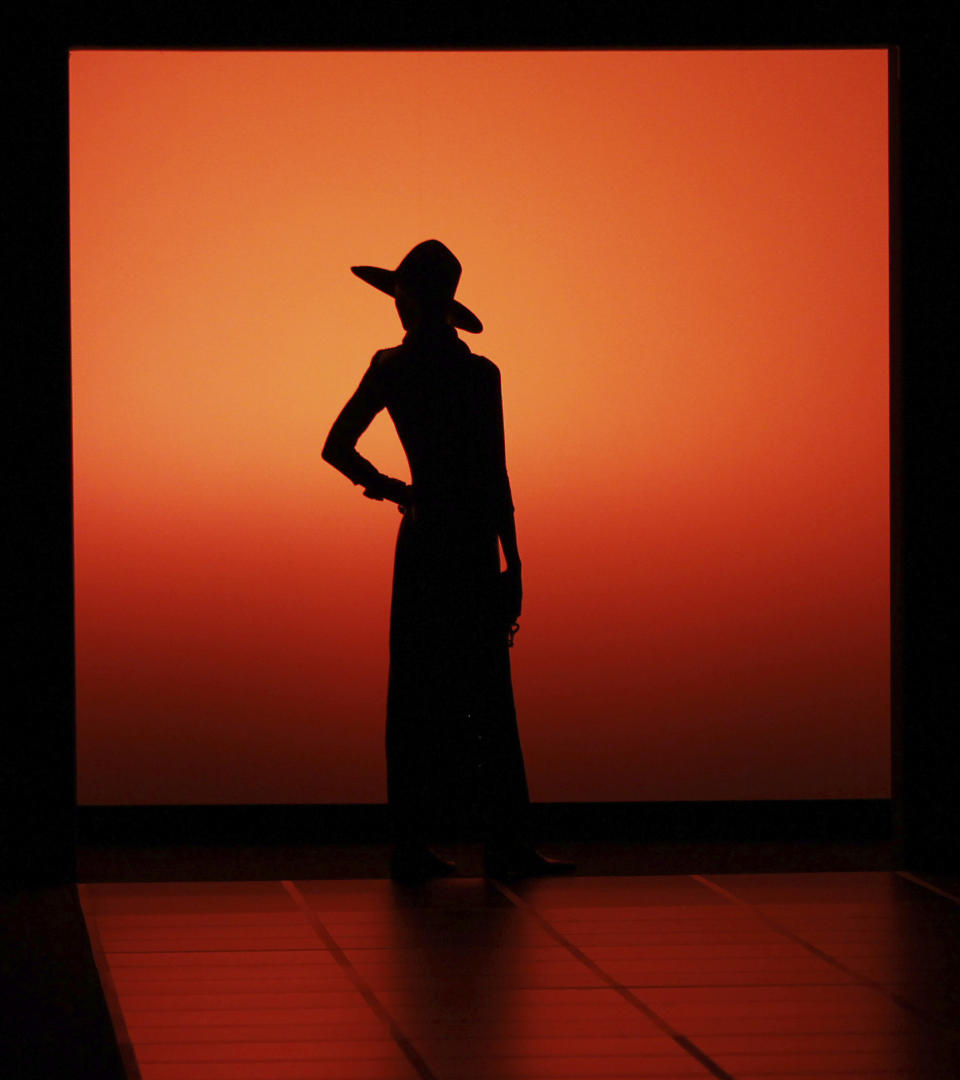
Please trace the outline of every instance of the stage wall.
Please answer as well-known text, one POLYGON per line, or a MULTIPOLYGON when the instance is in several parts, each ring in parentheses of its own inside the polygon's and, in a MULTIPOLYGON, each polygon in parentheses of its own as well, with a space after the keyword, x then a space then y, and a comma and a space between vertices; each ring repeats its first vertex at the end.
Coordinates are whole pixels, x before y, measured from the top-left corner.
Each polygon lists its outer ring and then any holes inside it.
MULTIPOLYGON (((393 266, 420 239, 441 238, 465 266, 458 295, 486 324, 482 335, 461 335, 502 369, 508 453, 525 579, 525 608, 512 660, 531 793, 536 801, 873 798, 889 796, 888 256, 886 51, 424 53, 78 52, 71 55, 71 205, 79 790, 81 804, 378 802, 385 798, 383 738, 391 561, 399 515, 391 504, 371 502, 319 458, 324 435, 374 353, 403 335, 391 301, 350 274, 351 263, 393 266)), ((409 478, 389 419, 381 414, 359 446, 383 471, 409 478)))

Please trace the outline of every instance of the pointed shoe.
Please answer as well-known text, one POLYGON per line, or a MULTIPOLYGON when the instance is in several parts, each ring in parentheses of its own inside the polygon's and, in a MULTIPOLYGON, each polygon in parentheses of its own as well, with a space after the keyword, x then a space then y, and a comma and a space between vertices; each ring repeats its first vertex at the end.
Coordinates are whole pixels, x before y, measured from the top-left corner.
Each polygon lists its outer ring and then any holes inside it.
POLYGON ((514 851, 489 851, 485 853, 484 862, 485 875, 489 877, 513 879, 523 877, 546 876, 555 876, 574 873, 576 869, 575 864, 568 861, 547 857, 531 847, 514 851))
POLYGON ((427 847, 411 849, 394 849, 390 864, 390 875, 392 879, 404 882, 414 882, 427 880, 434 877, 448 876, 456 872, 457 866, 453 861, 444 858, 427 847))

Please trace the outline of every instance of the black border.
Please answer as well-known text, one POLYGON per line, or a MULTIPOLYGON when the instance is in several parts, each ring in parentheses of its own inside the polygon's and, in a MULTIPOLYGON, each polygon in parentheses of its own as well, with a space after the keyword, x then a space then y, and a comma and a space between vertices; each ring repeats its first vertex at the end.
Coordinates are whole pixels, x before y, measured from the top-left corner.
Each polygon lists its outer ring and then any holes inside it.
POLYGON ((438 14, 400 4, 319 5, 307 16, 299 5, 243 2, 189 10, 155 0, 137 5, 88 4, 63 11, 39 3, 14 13, 3 56, 11 191, 5 202, 7 312, 4 368, 12 374, 7 430, 13 437, 12 467, 3 486, 10 502, 7 557, 10 693, 0 778, 4 879, 10 883, 75 881, 75 757, 72 611, 73 595, 69 332, 67 56, 71 48, 617 47, 624 48, 896 47, 900 73, 899 179, 901 198, 894 236, 902 235, 901 294, 894 300, 894 341, 902 344, 902 364, 895 353, 891 374, 893 429, 894 538, 895 702, 903 716, 895 730, 895 787, 901 864, 916 869, 956 870, 960 859, 957 819, 960 802, 951 745, 957 698, 954 617, 949 597, 955 588, 956 529, 946 497, 955 459, 945 378, 955 347, 949 319, 956 296, 954 191, 942 163, 956 126, 945 105, 954 89, 955 40, 947 9, 928 3, 813 3, 787 12, 777 5, 569 3, 449 7, 438 14))
MULTIPOLYGON (((886 799, 535 803, 532 809, 533 832, 542 842, 724 843, 858 843, 888 845, 891 831, 891 802, 886 799)), ((256 805, 84 806, 78 807, 78 839, 83 847, 170 847, 223 845, 230 846, 350 843, 389 844, 391 832, 386 804, 256 805)), ((470 821, 447 820, 439 825, 435 839, 439 842, 467 843, 482 838, 470 821)))

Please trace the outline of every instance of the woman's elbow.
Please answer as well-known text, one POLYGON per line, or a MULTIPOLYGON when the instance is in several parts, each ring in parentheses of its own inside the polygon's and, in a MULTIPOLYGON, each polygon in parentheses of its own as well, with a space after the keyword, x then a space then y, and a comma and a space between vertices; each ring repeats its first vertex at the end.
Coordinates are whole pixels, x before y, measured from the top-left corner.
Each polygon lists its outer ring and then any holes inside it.
POLYGON ((327 438, 321 450, 321 456, 322 460, 335 467, 342 456, 341 452, 341 448, 338 442, 331 433, 327 438))

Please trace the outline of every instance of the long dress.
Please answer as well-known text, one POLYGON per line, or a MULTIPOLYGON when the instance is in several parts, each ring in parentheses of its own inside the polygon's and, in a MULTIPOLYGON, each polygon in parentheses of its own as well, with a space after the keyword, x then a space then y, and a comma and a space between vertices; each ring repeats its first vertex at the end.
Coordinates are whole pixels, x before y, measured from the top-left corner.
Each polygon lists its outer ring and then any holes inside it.
POLYGON ((529 797, 517 725, 501 582, 497 524, 514 511, 505 459, 500 372, 490 360, 472 353, 450 326, 408 333, 400 346, 378 352, 332 429, 323 455, 371 495, 407 503, 397 539, 392 592, 386 738, 388 800, 396 841, 420 843, 451 823, 479 826, 488 842, 501 846, 526 843, 529 829, 529 797), (412 488, 382 475, 355 450, 356 441, 382 407, 388 410, 408 458, 412 488))

